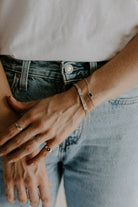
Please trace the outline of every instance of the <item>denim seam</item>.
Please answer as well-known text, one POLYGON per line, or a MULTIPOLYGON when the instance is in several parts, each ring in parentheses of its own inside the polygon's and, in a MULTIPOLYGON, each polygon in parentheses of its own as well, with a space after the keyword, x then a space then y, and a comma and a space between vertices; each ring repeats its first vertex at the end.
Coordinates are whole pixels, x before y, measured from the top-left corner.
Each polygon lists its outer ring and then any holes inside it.
POLYGON ((121 99, 111 100, 107 101, 114 105, 120 104, 121 105, 125 105, 129 104, 127 105, 132 104, 138 103, 138 97, 133 97, 135 98, 131 97, 133 98, 124 98, 122 101, 121 99))
POLYGON ((17 78, 16 79, 16 74, 15 72, 13 79, 13 81, 11 87, 12 93, 14 91, 17 78))
POLYGON ((22 69, 20 81, 20 90, 22 90, 27 91, 27 87, 28 75, 31 61, 23 61, 22 69))
POLYGON ((89 62, 90 68, 90 73, 93 73, 97 68, 97 62, 89 62))

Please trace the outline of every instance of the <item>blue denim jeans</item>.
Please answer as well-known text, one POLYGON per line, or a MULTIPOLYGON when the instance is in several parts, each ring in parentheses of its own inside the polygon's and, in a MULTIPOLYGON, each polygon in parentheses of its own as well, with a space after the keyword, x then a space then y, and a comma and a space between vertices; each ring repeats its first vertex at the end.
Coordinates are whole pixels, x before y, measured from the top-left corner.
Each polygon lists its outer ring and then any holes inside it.
MULTIPOLYGON (((62 176, 64 181, 65 194, 68 207, 138 207, 138 85, 136 87, 117 97, 101 104, 89 113, 89 117, 85 117, 76 130, 61 143, 45 160, 46 165, 50 181, 52 184, 51 190, 52 196, 52 207, 56 206, 55 205, 58 190, 62 176)), ((28 101, 40 99, 65 91, 71 87, 73 83, 82 79, 90 75, 96 70, 100 69, 105 62, 81 62, 59 61, 33 61, 12 59, 10 56, 0 56, 3 65, 13 94, 15 98, 21 101, 28 101), (71 70, 67 65, 72 65, 71 70)), ((31 206, 28 204, 21 204, 17 200, 15 204, 10 204, 6 201, 4 187, 2 165, 0 160, 0 206, 5 207, 24 207, 31 206)))

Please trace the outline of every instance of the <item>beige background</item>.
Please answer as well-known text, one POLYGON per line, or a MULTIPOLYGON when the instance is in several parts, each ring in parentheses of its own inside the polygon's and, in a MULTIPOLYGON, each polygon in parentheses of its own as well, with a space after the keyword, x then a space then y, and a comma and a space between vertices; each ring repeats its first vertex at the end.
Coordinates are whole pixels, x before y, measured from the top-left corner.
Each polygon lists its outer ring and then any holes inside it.
POLYGON ((54 207, 62 207, 60 206, 64 207, 67 207, 65 197, 63 184, 63 180, 62 179, 61 183, 58 194, 57 199, 56 206, 54 207))

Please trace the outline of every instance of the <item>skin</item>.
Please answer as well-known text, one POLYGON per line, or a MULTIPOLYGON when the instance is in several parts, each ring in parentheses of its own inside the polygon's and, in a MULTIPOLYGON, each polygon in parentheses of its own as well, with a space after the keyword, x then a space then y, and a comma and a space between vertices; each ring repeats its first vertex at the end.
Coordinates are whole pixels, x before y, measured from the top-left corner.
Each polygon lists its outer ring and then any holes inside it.
MULTIPOLYGON (((13 163, 18 161, 22 159, 32 152, 42 143, 47 142, 48 146, 53 149, 63 141, 64 141, 69 134, 76 128, 84 117, 85 113, 82 106, 76 89, 73 87, 67 91, 63 93, 57 94, 51 97, 36 101, 24 103, 16 101, 11 97, 8 98, 9 104, 17 111, 23 111, 26 113, 16 121, 23 129, 20 133, 15 126, 15 123, 12 124, 5 130, 0 134, 1 156, 7 156, 9 163, 13 163), (36 139, 32 139, 35 135, 36 139), (16 152, 12 151, 16 148, 16 152), (21 149, 18 147, 22 146, 21 149)), ((86 84, 84 80, 79 81, 78 85, 81 89, 85 99, 89 111, 92 110, 100 104, 111 99, 116 97, 130 90, 138 85, 138 35, 136 35, 121 52, 117 55, 110 61, 100 69, 96 71, 91 75, 87 78, 89 85, 89 87, 93 94, 93 103, 87 95, 88 93, 88 89, 86 84)), ((49 155, 50 152, 46 151, 44 147, 40 152, 31 159, 29 163, 37 163, 45 157, 49 155)), ((8 96, 11 94, 7 94, 8 96)))
MULTIPOLYGON (((43 207, 50 207, 51 205, 50 183, 48 177, 45 165, 45 162, 43 158, 39 163, 31 165, 27 165, 27 160, 35 156, 39 151, 38 147, 35 153, 31 153, 27 156, 22 159, 21 159, 15 163, 11 163, 11 165, 8 161, 8 157, 7 156, 3 156, 2 160, 3 170, 3 176, 5 184, 5 191, 6 197, 8 202, 13 203, 15 202, 14 188, 16 185, 18 200, 22 203, 26 203, 29 199, 33 207, 37 207, 39 203, 40 198, 41 198, 43 205, 43 207), (26 189, 28 190, 29 196, 30 197, 27 196, 26 189), (40 192, 40 197, 38 194, 38 188, 40 192)), ((12 95, 6 76, 2 66, 0 62, 0 108, 3 110, 0 110, 0 130, 1 132, 6 129, 7 129, 9 125, 10 125, 20 118, 20 114, 15 113, 9 106, 5 96, 10 95, 12 95)))
MULTIPOLYGON (((19 132, 15 126, 15 123, 10 126, 4 132, 0 134, 0 145, 2 145, 1 156, 8 155, 8 159, 10 163, 15 162, 32 152, 35 151, 37 145, 47 142, 48 146, 53 149, 66 139, 66 137, 72 133, 79 124, 85 115, 84 111, 79 98, 78 93, 74 86, 72 88, 65 92, 55 95, 51 97, 36 101, 24 103, 18 102, 10 97, 9 98, 9 102, 14 109, 20 111, 24 111, 25 113, 17 122, 23 129, 23 131, 19 133, 19 132), (32 139, 33 136, 36 136, 36 139, 32 139), (17 152, 13 152, 14 149, 17 149, 17 152), (20 145, 22 148, 20 149, 20 145)), ((79 81, 78 85, 81 89, 88 107, 89 111, 93 109, 97 106, 102 103, 118 96, 124 93, 138 85, 138 35, 136 35, 121 52, 99 70, 96 71, 91 75, 87 78, 89 85, 90 90, 93 92, 93 103, 87 95, 88 91, 87 85, 84 80, 79 81)), ((51 152, 47 152, 44 147, 29 163, 36 163, 44 157, 49 156, 47 155, 51 152)))
POLYGON ((3 157, 3 162, 4 180, 6 188, 6 193, 7 201, 11 203, 15 203, 14 192, 14 186, 16 186, 18 199, 21 203, 26 203, 29 198, 31 205, 31 206, 36 207, 39 205, 40 197, 39 199, 38 189, 39 189, 43 206, 44 207, 50 207, 51 205, 51 195, 49 190, 50 186, 50 184, 48 180, 48 176, 45 168, 45 164, 44 160, 42 160, 37 164, 27 166, 26 158, 21 159, 21 160, 11 164, 7 162, 7 156, 3 157), (27 196, 26 190, 27 188, 29 196, 27 196))

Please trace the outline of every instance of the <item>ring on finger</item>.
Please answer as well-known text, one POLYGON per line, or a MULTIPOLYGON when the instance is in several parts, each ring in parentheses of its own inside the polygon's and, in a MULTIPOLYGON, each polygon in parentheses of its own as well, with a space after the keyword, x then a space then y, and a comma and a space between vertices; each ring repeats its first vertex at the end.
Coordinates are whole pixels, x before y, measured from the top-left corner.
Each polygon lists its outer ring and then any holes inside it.
POLYGON ((22 131, 24 129, 16 122, 15 121, 15 125, 18 131, 22 131))
POLYGON ((52 152, 52 149, 47 145, 44 147, 46 151, 51 152, 52 152))

